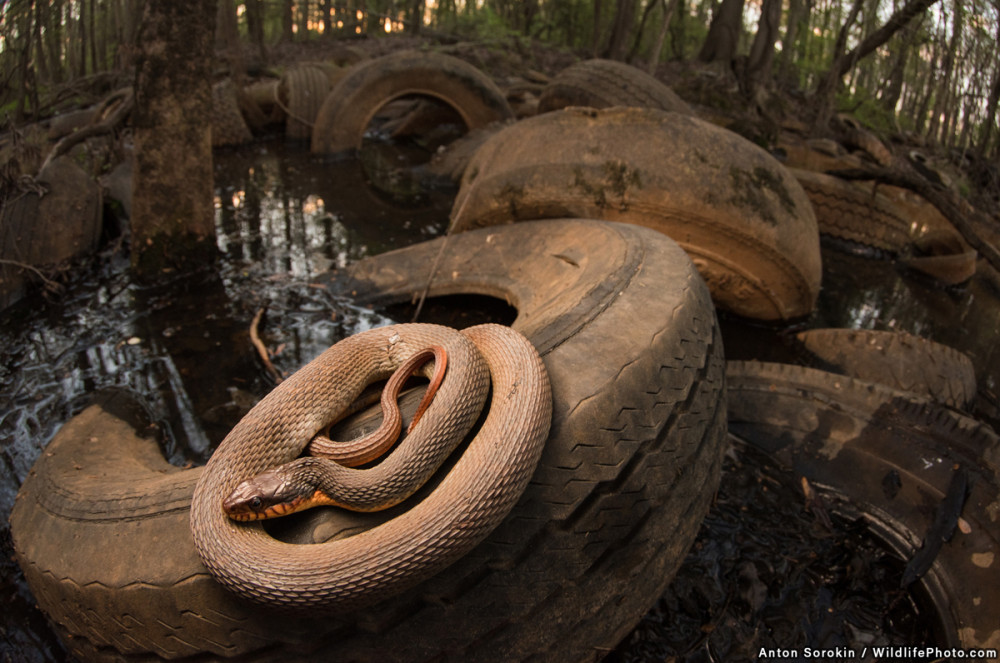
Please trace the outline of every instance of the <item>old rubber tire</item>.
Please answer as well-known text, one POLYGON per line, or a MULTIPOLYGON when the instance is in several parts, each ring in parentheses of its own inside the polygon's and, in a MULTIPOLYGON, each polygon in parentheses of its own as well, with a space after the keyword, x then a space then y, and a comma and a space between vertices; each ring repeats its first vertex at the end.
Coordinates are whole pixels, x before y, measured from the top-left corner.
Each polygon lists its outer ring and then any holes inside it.
POLYGON ((513 114, 503 94, 491 79, 475 67, 457 58, 439 53, 415 51, 401 51, 355 65, 329 93, 319 110, 313 130, 311 148, 313 153, 330 155, 346 153, 360 148, 365 131, 377 111, 388 102, 406 95, 424 95, 436 98, 451 106, 460 116, 469 130, 512 118, 513 114))
POLYGON ((895 254, 903 250, 909 243, 910 230, 908 222, 901 217, 897 209, 889 199, 876 192, 865 191, 863 187, 830 175, 794 168, 790 170, 807 194, 813 206, 820 233, 895 254))
POLYGON ((864 380, 879 383, 898 390, 909 392, 955 408, 965 408, 971 405, 976 393, 976 377, 971 359, 963 353, 951 347, 900 331, 840 329, 828 328, 803 331, 796 336, 806 349, 825 364, 825 369, 864 380))
MULTIPOLYGON (((10 522, 19 561, 40 606, 51 616, 74 654, 85 659, 201 657, 247 660, 511 661, 532 658, 550 661, 598 660, 623 637, 665 588, 696 534, 718 483, 725 430, 722 348, 707 289, 682 250, 664 236, 644 228, 590 221, 556 221, 480 231, 424 243, 365 260, 321 283, 362 303, 408 301, 425 287, 429 269, 447 241, 430 295, 476 293, 505 298, 519 310, 515 324, 541 351, 554 389, 553 429, 534 478, 507 520, 470 554, 439 575, 394 598, 346 616, 286 615, 247 605, 225 591, 201 564, 187 528, 190 496, 200 471, 169 466, 144 430, 107 408, 92 407, 65 425, 25 480, 10 522)), ((314 541, 339 532, 344 524, 321 517, 305 519, 302 535, 314 541)))
POLYGON ((968 281, 975 275, 978 253, 972 249, 957 230, 950 226, 930 229, 914 237, 912 241, 913 254, 902 256, 899 260, 900 264, 911 270, 923 273, 946 285, 959 285, 968 281))
POLYGON ((1000 466, 1000 440, 988 426, 922 399, 883 386, 809 368, 780 364, 730 361, 727 365, 730 431, 761 448, 821 489, 835 509, 850 518, 863 516, 876 534, 905 559, 912 558, 934 521, 936 509, 948 491, 953 473, 959 467, 968 473, 968 492, 961 515, 968 528, 956 530, 919 582, 937 608, 942 620, 944 642, 922 644, 946 647, 1000 647, 1000 583, 996 582, 1000 556, 1000 535, 996 523, 1000 492, 997 471, 1000 466))
POLYGON ((574 216, 622 221, 651 227, 670 236, 687 251, 705 279, 717 305, 749 318, 770 320, 795 318, 813 311, 821 280, 819 238, 812 209, 801 187, 774 158, 742 137, 698 119, 654 109, 612 108, 601 110, 570 108, 523 120, 498 132, 479 149, 467 167, 451 215, 452 232, 519 221, 574 216))
POLYGON ((285 132, 286 138, 303 141, 311 140, 317 115, 331 88, 330 76, 327 70, 317 65, 304 64, 291 67, 282 76, 278 85, 277 95, 286 114, 285 123, 285 132))
POLYGON ((0 208, 0 310, 24 297, 29 283, 38 281, 32 267, 56 266, 67 261, 85 256, 97 249, 102 231, 102 192, 96 182, 68 156, 62 156, 49 163, 39 174, 36 181, 45 191, 44 195, 32 191, 6 199, 0 208))
POLYGON ((654 108, 689 115, 695 115, 690 107, 669 87, 651 75, 624 62, 602 59, 590 59, 567 67, 554 77, 544 88, 539 98, 538 113, 543 113, 571 106, 599 108, 618 106, 654 108))

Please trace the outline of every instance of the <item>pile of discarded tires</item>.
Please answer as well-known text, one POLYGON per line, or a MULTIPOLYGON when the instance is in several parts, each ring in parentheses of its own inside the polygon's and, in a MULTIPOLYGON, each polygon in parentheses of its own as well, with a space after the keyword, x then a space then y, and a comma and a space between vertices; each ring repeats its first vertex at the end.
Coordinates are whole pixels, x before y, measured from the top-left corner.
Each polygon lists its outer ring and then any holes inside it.
MULTIPOLYGON (((786 321, 811 313, 820 288, 819 226, 813 209, 830 188, 819 176, 794 175, 764 150, 735 134, 694 117, 689 108, 658 81, 618 63, 588 60, 555 77, 539 97, 539 115, 515 123, 505 96, 487 76, 462 60, 438 54, 408 51, 362 62, 333 76, 316 66, 290 70, 272 92, 285 114, 288 136, 310 139, 314 153, 339 154, 357 149, 376 111, 406 94, 434 97, 454 109, 469 130, 493 126, 463 167, 447 237, 370 258, 319 279, 331 291, 372 307, 465 293, 502 298, 518 311, 513 325, 540 353, 552 388, 552 424, 539 465, 508 516, 478 545, 447 568, 387 598, 346 612, 327 605, 292 615, 275 607, 251 605, 222 586, 198 554, 190 524, 191 497, 204 468, 181 469, 165 463, 141 406, 121 394, 107 394, 61 429, 24 483, 10 523, 19 561, 33 592, 75 656, 88 660, 212 657, 245 660, 477 660, 598 660, 621 640, 669 583, 693 541, 719 482, 727 425, 819 483, 843 487, 844 503, 878 515, 887 539, 911 547, 928 526, 928 507, 954 493, 953 480, 971 484, 960 545, 922 571, 931 594, 953 602, 948 639, 964 646, 994 643, 999 590, 992 581, 1000 445, 992 431, 931 402, 938 397, 954 408, 970 397, 969 367, 954 356, 907 339, 877 342, 949 363, 939 382, 901 365, 884 370, 898 378, 893 388, 865 382, 871 376, 834 353, 817 358, 828 369, 839 363, 853 378, 810 369, 733 362, 726 369, 714 307, 759 320, 786 321), (843 478, 860 466, 870 480, 856 490, 843 478), (911 453, 898 438, 900 429, 917 435, 919 450, 911 453), (894 490, 875 494, 866 488, 884 484, 891 474, 894 490), (898 386, 924 390, 901 397, 898 386)), ((320 546, 373 532, 397 515, 347 514, 329 511, 293 520, 280 535, 283 541, 320 546)), ((880 236, 888 248, 902 241, 906 230, 893 221, 880 236)), ((818 354, 850 343, 802 338, 818 354)))

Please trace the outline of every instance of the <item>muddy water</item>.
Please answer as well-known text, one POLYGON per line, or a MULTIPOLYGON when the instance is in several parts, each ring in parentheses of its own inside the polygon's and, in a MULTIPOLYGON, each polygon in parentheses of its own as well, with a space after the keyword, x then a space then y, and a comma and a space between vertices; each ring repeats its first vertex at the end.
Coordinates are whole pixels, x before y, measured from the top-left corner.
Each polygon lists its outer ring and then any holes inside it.
MULTIPOLYGON (((121 256, 105 256, 99 267, 78 273, 62 293, 48 301, 40 295, 3 313, 0 323, 0 557, 0 661, 58 661, 64 658, 61 646, 36 608, 13 559, 7 521, 18 487, 53 433, 85 405, 89 393, 105 387, 124 387, 141 394, 169 432, 164 453, 174 464, 202 463, 234 423, 272 384, 245 339, 256 314, 261 313, 259 330, 278 370, 289 373, 344 336, 391 321, 394 314, 364 310, 307 285, 310 276, 369 255, 432 238, 444 232, 452 192, 419 188, 394 169, 397 158, 392 152, 376 152, 383 190, 372 190, 356 162, 322 163, 302 151, 274 142, 216 154, 216 199, 219 260, 200 272, 149 289, 131 283, 121 256)), ((918 599, 890 593, 900 565, 852 523, 843 523, 835 543, 812 535, 810 522, 774 535, 782 523, 803 520, 800 501, 788 475, 738 444, 727 464, 727 484, 671 594, 667 595, 611 658, 615 660, 714 660, 724 639, 726 658, 749 658, 750 647, 768 643, 759 633, 770 630, 773 638, 806 638, 819 624, 794 618, 835 604, 874 637, 909 643, 934 629, 918 599), (784 582, 772 625, 765 629, 755 612, 727 587, 749 586, 752 591, 767 568, 769 586, 784 582), (835 574, 848 561, 861 558, 872 571, 864 584, 867 589, 884 582, 893 605, 865 603, 858 589, 835 574), (790 559, 802 560, 798 575, 787 581, 776 580, 790 559), (760 509, 762 487, 771 489, 760 509), (772 558, 778 549, 787 551, 781 561, 772 558)), ((728 356, 734 358, 795 359, 792 333, 803 327, 838 326, 905 330, 948 343, 972 355, 979 372, 982 414, 994 414, 998 357, 992 343, 1000 322, 1000 305, 991 287, 977 281, 962 289, 944 289, 897 271, 892 263, 825 250, 824 288, 816 315, 796 327, 779 329, 723 318, 728 356)))

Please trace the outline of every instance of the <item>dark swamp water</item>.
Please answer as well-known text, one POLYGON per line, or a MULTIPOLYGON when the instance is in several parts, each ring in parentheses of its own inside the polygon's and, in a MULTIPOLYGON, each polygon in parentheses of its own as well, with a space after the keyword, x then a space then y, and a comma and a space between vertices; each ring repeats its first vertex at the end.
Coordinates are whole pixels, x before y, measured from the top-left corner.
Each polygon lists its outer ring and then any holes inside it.
MULTIPOLYGON (((13 557, 7 521, 18 487, 54 432, 87 404, 88 394, 105 387, 124 387, 140 394, 169 429, 165 453, 174 464, 202 463, 241 415, 272 386, 246 338, 256 312, 266 309, 259 331, 279 371, 292 372, 340 338, 371 327, 402 320, 403 313, 365 310, 308 285, 310 276, 389 249, 433 238, 444 232, 454 191, 417 188, 390 176, 394 195, 370 187, 357 162, 322 163, 302 149, 271 141, 216 154, 216 199, 219 260, 198 274, 144 290, 129 281, 125 258, 109 249, 97 265, 73 276, 62 294, 45 299, 39 294, 4 312, 0 328, 0 638, 0 661, 63 661, 66 654, 33 601, 13 557)), ((938 629, 932 608, 922 597, 897 590, 905 564, 869 535, 864 524, 834 516, 833 531, 823 529, 805 509, 797 478, 734 437, 720 491, 696 543, 670 589, 607 661, 752 661, 761 647, 828 646, 858 644, 934 644, 938 629)), ((793 333, 809 326, 904 330, 956 347, 971 356, 979 374, 978 417, 994 422, 1000 355, 994 346, 1000 324, 1000 300, 992 286, 978 278, 962 288, 946 289, 898 270, 894 263, 824 247, 824 286, 816 313, 793 328, 777 329, 722 317, 727 358, 795 361, 793 333)), ((377 151, 383 174, 394 153, 377 151)), ((481 313, 508 322, 510 311, 481 313)))

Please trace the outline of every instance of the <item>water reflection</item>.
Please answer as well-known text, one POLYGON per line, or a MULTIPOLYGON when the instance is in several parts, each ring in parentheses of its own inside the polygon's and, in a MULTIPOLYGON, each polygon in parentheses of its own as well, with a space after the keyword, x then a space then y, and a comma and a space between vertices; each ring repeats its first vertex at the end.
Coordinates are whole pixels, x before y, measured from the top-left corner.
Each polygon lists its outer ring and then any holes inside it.
POLYGON ((791 328, 767 327, 729 317, 722 317, 727 358, 798 362, 804 360, 794 341, 794 334, 804 328, 836 327, 841 328, 904 331, 951 346, 967 354, 975 366, 979 393, 975 415, 997 425, 997 377, 1000 373, 1000 361, 996 341, 1000 328, 1000 298, 996 289, 979 274, 962 287, 944 287, 921 274, 904 271, 895 262, 853 255, 823 246, 823 283, 815 313, 791 328))
POLYGON ((447 192, 427 192, 400 205, 369 188, 356 162, 325 163, 300 150, 270 143, 216 154, 216 226, 220 260, 201 271, 153 288, 142 288, 128 280, 126 257, 113 258, 99 273, 80 274, 56 303, 25 300, 5 312, 0 325, 0 571, 0 598, 7 610, 0 628, 4 647, 11 642, 18 660, 59 661, 61 648, 37 611, 13 558, 7 521, 18 489, 38 456, 60 426, 84 407, 93 391, 121 387, 138 394, 165 432, 164 453, 173 464, 202 463, 249 407, 273 387, 249 341, 249 328, 257 310, 266 310, 259 332, 279 370, 289 374, 344 336, 393 321, 310 285, 309 277, 369 255, 434 237, 444 230, 451 198, 447 192))
POLYGON ((216 193, 216 224, 219 248, 229 260, 255 263, 264 270, 300 278, 345 265, 360 258, 437 236, 446 228, 450 192, 422 191, 420 196, 408 196, 404 205, 399 205, 388 195, 370 186, 359 163, 353 160, 324 161, 294 147, 279 148, 258 146, 241 152, 219 156, 216 181, 225 182, 216 193))

